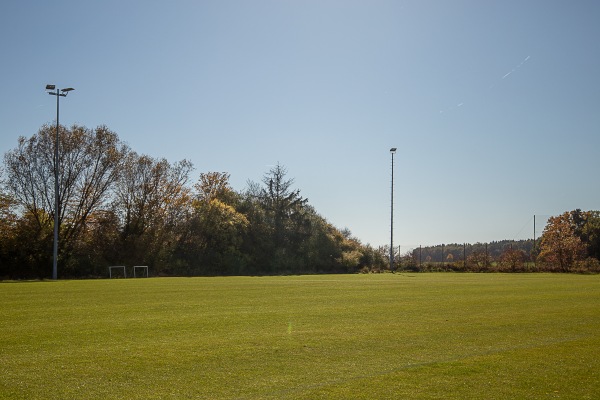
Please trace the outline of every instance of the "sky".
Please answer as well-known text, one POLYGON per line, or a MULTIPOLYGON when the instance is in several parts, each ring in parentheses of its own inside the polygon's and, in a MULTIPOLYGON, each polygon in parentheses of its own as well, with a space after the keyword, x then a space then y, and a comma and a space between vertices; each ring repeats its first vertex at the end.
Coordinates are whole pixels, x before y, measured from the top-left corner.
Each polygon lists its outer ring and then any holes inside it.
POLYGON ((394 245, 407 248, 445 243, 470 243, 532 238, 534 214, 537 220, 535 236, 541 235, 545 218, 575 209, 600 210, 600 131, 600 1, 379 0, 212 0, 200 1, 107 0, 99 2, 3 0, 0 5, 0 154, 16 148, 19 135, 29 137, 56 118, 56 97, 45 94, 45 84, 76 88, 60 104, 60 124, 109 127, 136 152, 174 162, 186 159, 194 163, 193 183, 203 171, 229 172, 233 189, 243 192, 249 181, 258 182, 278 162, 318 213, 339 228, 347 228, 364 243, 376 246, 390 244, 392 147, 398 148, 394 158, 394 245))

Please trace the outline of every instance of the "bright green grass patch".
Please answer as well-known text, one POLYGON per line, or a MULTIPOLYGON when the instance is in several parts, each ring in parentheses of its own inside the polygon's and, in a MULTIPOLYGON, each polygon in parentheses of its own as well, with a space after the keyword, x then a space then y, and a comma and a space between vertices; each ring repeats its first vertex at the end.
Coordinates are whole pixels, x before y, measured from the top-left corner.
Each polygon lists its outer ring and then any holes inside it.
POLYGON ((65 399, 266 398, 323 399, 342 398, 502 399, 511 398, 595 398, 600 392, 600 276, 529 274, 448 274, 344 275, 273 277, 182 278, 0 283, 0 399, 65 399))

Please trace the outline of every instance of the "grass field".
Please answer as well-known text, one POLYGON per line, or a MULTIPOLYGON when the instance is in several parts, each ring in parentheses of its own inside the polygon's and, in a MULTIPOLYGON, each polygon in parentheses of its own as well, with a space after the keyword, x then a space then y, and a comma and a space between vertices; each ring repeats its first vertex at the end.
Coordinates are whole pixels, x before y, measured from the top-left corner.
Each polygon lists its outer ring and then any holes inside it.
POLYGON ((600 394, 600 276, 533 274, 428 274, 338 275, 273 277, 165 278, 44 282, 0 283, 0 399, 174 399, 198 398, 283 399, 403 399, 493 399, 598 398, 600 394))

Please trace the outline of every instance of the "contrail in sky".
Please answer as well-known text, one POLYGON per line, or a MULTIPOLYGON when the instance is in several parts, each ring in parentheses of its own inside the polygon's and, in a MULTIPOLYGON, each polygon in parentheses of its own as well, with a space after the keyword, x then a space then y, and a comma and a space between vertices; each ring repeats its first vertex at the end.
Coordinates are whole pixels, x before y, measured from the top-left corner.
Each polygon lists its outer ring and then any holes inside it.
MULTIPOLYGON (((510 71, 501 77, 501 81, 505 79, 513 73, 520 69, 531 57, 529 54, 527 57, 526 57, 517 65, 510 71)), ((451 111, 457 108, 461 107, 466 103, 462 102, 461 102, 456 105, 452 107, 450 107, 444 110, 440 110, 438 114, 443 114, 451 111)), ((492 83, 489 87, 489 89, 493 89, 496 84, 492 83)))
POLYGON ((439 113, 442 114, 446 112, 448 112, 454 109, 455 108, 462 107, 464 104, 464 102, 462 102, 453 107, 451 107, 445 110, 440 110, 439 113))
POLYGON ((502 77, 501 79, 505 79, 506 78, 521 67, 522 65, 530 59, 530 58, 529 54, 524 60, 509 72, 502 77))

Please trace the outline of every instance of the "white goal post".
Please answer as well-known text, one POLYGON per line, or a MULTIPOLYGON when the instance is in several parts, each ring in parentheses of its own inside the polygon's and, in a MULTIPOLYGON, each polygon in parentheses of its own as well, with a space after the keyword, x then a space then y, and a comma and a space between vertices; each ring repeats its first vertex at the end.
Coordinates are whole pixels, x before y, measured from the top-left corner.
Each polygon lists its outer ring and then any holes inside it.
MULTIPOLYGON (((137 277, 136 272, 137 268, 145 270, 145 277, 148 277, 148 266, 134 266, 133 269, 134 278, 135 278, 137 277)), ((143 278, 143 273, 142 276, 143 278)))
POLYGON ((112 273, 113 269, 122 269, 124 278, 127 278, 126 271, 126 267, 124 266, 109 266, 109 278, 112 278, 112 273))

